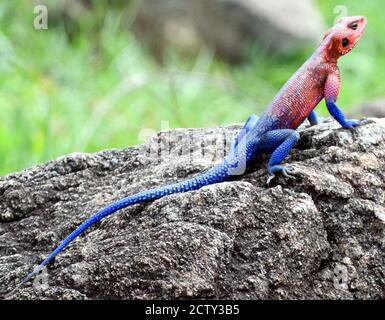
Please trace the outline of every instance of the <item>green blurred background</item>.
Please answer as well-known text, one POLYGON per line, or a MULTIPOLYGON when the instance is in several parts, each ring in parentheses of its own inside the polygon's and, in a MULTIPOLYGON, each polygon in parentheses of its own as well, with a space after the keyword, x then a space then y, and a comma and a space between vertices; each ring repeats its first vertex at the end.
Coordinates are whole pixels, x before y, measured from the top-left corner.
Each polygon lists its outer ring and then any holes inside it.
MULTIPOLYGON (((127 16, 135 15, 135 8, 129 0, 124 7, 111 7, 104 1, 93 1, 93 10, 81 16, 75 29, 69 31, 57 18, 55 24, 49 20, 49 30, 39 31, 33 28, 34 13, 31 1, 1 1, 0 13, 0 175, 4 175, 65 154, 77 151, 91 152, 108 148, 120 148, 139 143, 139 132, 145 128, 161 129, 160 121, 168 121, 171 128, 180 127, 207 127, 245 121, 249 114, 261 112, 281 86, 314 50, 314 46, 285 54, 271 54, 254 45, 250 47, 246 62, 232 66, 204 48, 188 54, 170 46, 166 51, 161 65, 157 63, 147 48, 129 30, 127 16)), ((367 32, 353 53, 341 60, 340 65, 343 81, 339 103, 346 111, 366 101, 385 96, 383 72, 385 68, 384 41, 385 27, 383 15, 385 2, 381 0, 362 1, 320 0, 317 5, 328 26, 332 25, 335 18, 334 9, 336 5, 346 5, 350 15, 366 15, 369 21, 367 32)), ((327 115, 323 102, 318 109, 318 113, 327 115)))

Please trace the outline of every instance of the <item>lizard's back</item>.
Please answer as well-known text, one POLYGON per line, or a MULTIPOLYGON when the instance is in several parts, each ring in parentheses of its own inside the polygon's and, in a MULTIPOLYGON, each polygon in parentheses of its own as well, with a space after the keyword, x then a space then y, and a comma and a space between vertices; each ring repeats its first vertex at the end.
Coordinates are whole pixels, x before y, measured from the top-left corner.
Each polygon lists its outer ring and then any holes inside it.
POLYGON ((267 109, 262 118, 269 118, 270 122, 274 123, 274 128, 269 129, 294 129, 298 127, 318 104, 324 96, 324 87, 328 74, 332 68, 336 68, 336 65, 332 65, 323 61, 318 55, 314 55, 306 61, 298 70, 285 84, 277 94, 267 109))

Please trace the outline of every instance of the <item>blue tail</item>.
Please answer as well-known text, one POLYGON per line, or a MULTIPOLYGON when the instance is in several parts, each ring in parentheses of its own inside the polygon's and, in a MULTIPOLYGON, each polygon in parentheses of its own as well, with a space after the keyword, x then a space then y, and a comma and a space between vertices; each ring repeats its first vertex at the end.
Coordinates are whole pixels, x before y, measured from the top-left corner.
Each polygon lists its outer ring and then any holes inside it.
POLYGON ((21 281, 12 292, 16 290, 36 275, 53 259, 79 235, 95 223, 107 216, 119 210, 134 204, 150 201, 161 198, 167 195, 200 189, 201 187, 225 181, 235 175, 243 174, 246 168, 246 163, 256 156, 257 150, 257 143, 247 143, 247 134, 253 129, 257 119, 257 116, 250 116, 243 129, 236 138, 230 150, 229 155, 225 158, 223 163, 215 166, 206 172, 196 177, 177 183, 161 187, 155 188, 128 196, 105 207, 82 223, 82 224, 63 240, 57 248, 39 265, 21 281))
POLYGON ((224 163, 217 165, 205 173, 193 178, 186 180, 182 182, 169 185, 152 189, 129 196, 113 203, 105 207, 89 218, 85 221, 61 242, 59 246, 49 255, 30 273, 22 280, 12 292, 19 288, 37 274, 53 259, 79 235, 95 223, 107 216, 119 210, 129 206, 135 204, 158 199, 167 195, 195 190, 207 185, 221 182, 227 180, 231 176, 228 172, 230 168, 236 164, 231 165, 227 160, 224 163))

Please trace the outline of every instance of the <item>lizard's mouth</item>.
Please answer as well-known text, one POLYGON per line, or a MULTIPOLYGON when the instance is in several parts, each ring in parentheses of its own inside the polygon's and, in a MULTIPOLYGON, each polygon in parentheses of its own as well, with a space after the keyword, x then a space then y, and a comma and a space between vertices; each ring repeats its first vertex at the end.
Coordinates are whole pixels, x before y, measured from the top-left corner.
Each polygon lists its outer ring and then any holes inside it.
POLYGON ((366 28, 367 23, 367 19, 365 17, 361 17, 359 27, 358 26, 357 31, 358 35, 357 38, 355 42, 356 43, 360 40, 366 28))
POLYGON ((353 45, 351 49, 353 49, 356 44, 358 43, 362 36, 365 30, 367 23, 367 19, 364 17, 362 17, 362 22, 360 26, 357 30, 357 35, 354 40, 353 43, 353 45))

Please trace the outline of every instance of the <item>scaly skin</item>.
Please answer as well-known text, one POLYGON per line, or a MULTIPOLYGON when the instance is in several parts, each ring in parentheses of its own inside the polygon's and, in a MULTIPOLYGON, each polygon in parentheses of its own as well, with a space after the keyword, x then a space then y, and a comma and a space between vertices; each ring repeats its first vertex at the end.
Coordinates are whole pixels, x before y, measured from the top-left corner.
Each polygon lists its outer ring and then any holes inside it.
POLYGON ((329 112, 343 127, 349 129, 360 123, 354 120, 347 120, 343 114, 336 105, 340 84, 340 78, 337 63, 338 58, 352 50, 364 31, 367 22, 366 18, 358 16, 341 18, 336 25, 328 31, 318 49, 288 81, 282 88, 273 100, 265 112, 259 119, 254 115, 250 116, 243 128, 235 139, 228 155, 221 164, 214 167, 207 172, 183 182, 152 189, 129 196, 105 207, 84 222, 68 236, 62 242, 44 261, 22 280, 15 290, 32 278, 71 242, 80 234, 96 222, 109 215, 132 204, 154 200, 170 194, 196 190, 207 185, 222 182, 236 175, 243 174, 247 166, 251 164, 257 155, 264 153, 272 154, 268 164, 269 182, 278 171, 287 176, 293 170, 281 164, 298 140, 300 136, 295 130, 307 117, 312 125, 318 124, 317 117, 313 110, 323 98, 325 98, 329 112))

